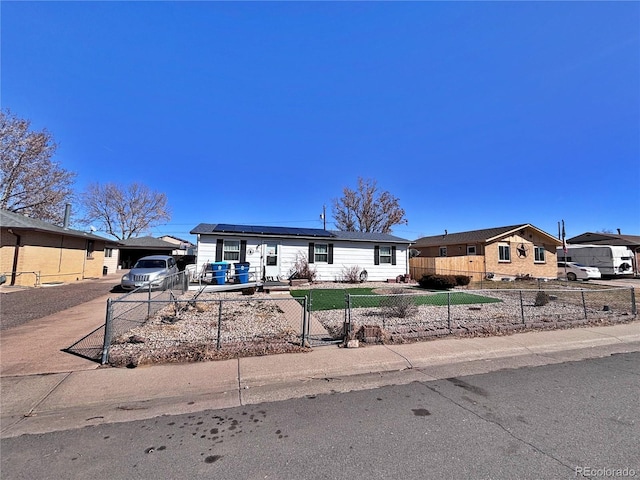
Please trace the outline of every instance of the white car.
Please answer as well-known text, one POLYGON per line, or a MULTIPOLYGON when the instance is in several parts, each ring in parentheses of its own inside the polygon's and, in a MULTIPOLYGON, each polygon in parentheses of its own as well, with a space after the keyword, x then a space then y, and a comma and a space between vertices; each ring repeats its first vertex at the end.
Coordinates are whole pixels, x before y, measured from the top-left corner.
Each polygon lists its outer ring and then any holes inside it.
POLYGON ((558 278, 563 279, 565 278, 570 281, 582 280, 599 279, 601 278, 601 271, 596 267, 585 266, 581 264, 573 262, 558 262, 558 278))

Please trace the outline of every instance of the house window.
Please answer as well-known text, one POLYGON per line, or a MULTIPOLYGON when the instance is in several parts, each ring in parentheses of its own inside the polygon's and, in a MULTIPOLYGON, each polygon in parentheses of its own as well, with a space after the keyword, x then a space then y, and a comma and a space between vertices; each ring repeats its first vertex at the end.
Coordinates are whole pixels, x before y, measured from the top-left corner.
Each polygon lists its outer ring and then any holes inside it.
POLYGON ((508 245, 500 245, 498 246, 499 250, 499 261, 504 262, 510 262, 510 246, 508 245))
POLYGON ((544 263, 545 261, 545 251, 544 247, 538 246, 534 246, 534 261, 540 263, 544 263))
POLYGON ((446 257, 447 255, 447 247, 439 247, 439 256, 442 257, 446 257))
POLYGON ((92 240, 88 240, 87 244, 87 248, 86 257, 90 259, 93 258, 94 248, 94 241, 92 240))
POLYGON ((314 253, 314 261, 317 262, 322 262, 327 263, 328 261, 328 245, 326 244, 315 244, 314 253))
POLYGON ((392 251, 391 246, 380 246, 379 254, 379 258, 380 264, 391 264, 392 262, 392 251))
POLYGON ((105 257, 107 258, 111 258, 113 254, 113 249, 111 248, 105 248, 105 257))
POLYGON ((476 246, 474 245, 467 245, 467 255, 476 255, 476 246))
POLYGON ((240 241, 236 240, 225 240, 223 247, 223 260, 226 261, 236 261, 236 262, 240 260, 240 241))

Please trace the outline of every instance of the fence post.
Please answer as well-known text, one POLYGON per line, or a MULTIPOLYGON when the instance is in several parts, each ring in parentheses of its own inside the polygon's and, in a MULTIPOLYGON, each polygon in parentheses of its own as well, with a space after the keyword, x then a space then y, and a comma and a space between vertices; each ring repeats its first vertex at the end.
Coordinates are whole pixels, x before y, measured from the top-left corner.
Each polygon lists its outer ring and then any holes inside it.
POLYGON ((585 321, 588 317, 587 316, 587 309, 585 300, 584 289, 581 292, 582 301, 583 305, 584 315, 585 321))
POLYGON ((521 313, 522 323, 524 324, 526 323, 525 318, 523 302, 522 290, 519 290, 520 304, 521 309, 521 313))
POLYGON ((111 341, 112 329, 112 298, 107 299, 107 304, 105 322, 105 327, 103 345, 101 361, 101 364, 105 365, 108 361, 109 353, 109 349, 111 341))
POLYGON ((634 287, 631 287, 631 304, 633 317, 637 315, 637 311, 635 295, 635 291, 634 287))
POLYGON ((221 333, 222 313, 222 300, 220 300, 219 303, 218 321, 217 334, 217 344, 216 348, 219 350, 221 347, 221 333))
POLYGON ((346 342, 349 338, 351 331, 351 308, 350 304, 351 296, 349 293, 345 293, 345 314, 344 318, 343 329, 344 341, 346 342))
POLYGON ((451 304, 450 299, 451 293, 449 292, 447 292, 447 306, 448 316, 447 320, 448 328, 450 333, 452 332, 451 325, 451 313, 450 308, 451 304))
POLYGON ((307 320, 307 303, 308 297, 305 295, 303 298, 302 326, 301 337, 301 346, 304 347, 306 343, 305 342, 305 336, 307 320))
POLYGON ((148 303, 147 301, 148 306, 147 313, 147 319, 151 317, 151 282, 149 282, 148 289, 148 303))

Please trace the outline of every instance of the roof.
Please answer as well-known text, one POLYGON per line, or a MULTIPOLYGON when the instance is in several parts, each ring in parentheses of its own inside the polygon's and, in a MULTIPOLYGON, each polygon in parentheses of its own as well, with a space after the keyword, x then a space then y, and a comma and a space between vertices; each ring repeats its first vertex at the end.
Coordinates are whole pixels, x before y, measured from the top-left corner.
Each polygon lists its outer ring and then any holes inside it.
POLYGON ((526 228, 530 228, 547 237, 559 245, 563 243, 554 237, 530 224, 519 224, 509 226, 497 227, 485 229, 455 233, 447 233, 445 229, 445 234, 420 238, 415 241, 413 247, 418 248, 432 246, 441 246, 461 244, 469 244, 486 243, 497 240, 526 228))
POLYGON ((337 231, 330 231, 336 239, 354 241, 361 241, 387 243, 404 243, 411 244, 410 240, 384 233, 370 232, 359 232, 337 231))
POLYGON ((193 245, 193 243, 191 241, 187 240, 171 235, 164 235, 160 237, 161 240, 168 241, 163 239, 165 239, 168 238, 176 240, 181 243, 182 243, 194 246, 193 245))
POLYGON ((640 236, 636 235, 630 235, 614 234, 594 232, 586 232, 582 234, 568 239, 566 243, 575 244, 610 245, 627 246, 640 246, 640 236))
POLYGON ((75 237, 80 237, 97 241, 104 241, 108 243, 117 244, 113 240, 98 236, 90 232, 61 227, 44 221, 13 212, 0 209, 0 224, 1 228, 28 230, 75 237))
POLYGON ((148 248, 165 249, 172 250, 176 249, 176 244, 169 242, 153 237, 149 236, 143 237, 134 237, 127 239, 118 241, 119 245, 123 248, 148 248))
POLYGON ((189 232, 193 234, 206 235, 239 236, 280 238, 317 238, 331 240, 341 240, 366 242, 411 243, 409 240, 387 234, 380 233, 358 232, 332 231, 323 229, 288 227, 245 225, 215 224, 201 223, 189 232))

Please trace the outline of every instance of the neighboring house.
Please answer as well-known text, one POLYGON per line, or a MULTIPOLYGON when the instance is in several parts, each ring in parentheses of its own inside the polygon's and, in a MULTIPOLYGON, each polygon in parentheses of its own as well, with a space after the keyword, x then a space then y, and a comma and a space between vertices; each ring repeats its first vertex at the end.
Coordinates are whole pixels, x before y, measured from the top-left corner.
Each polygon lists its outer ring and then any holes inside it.
POLYGON ((172 254, 172 255, 176 256, 195 255, 195 246, 192 242, 173 236, 169 235, 159 237, 160 240, 176 245, 175 249, 172 254))
POLYGON ((512 279, 527 276, 536 278, 557 279, 557 266, 556 247, 563 245, 560 240, 530 224, 523 224, 456 233, 449 233, 417 239, 411 247, 419 252, 417 258, 411 258, 412 276, 419 278, 426 273, 470 275, 475 282, 487 277, 498 280, 504 278, 512 279))
POLYGON ((119 264, 121 268, 128 269, 132 267, 139 258, 150 255, 174 255, 174 252, 178 250, 175 244, 150 236, 136 237, 118 241, 119 249, 119 264))
POLYGON ((626 246, 634 252, 634 263, 633 267, 636 275, 640 274, 640 236, 636 235, 624 235, 620 233, 616 234, 610 233, 586 232, 582 234, 566 240, 568 244, 577 245, 594 245, 617 246, 626 246))
POLYGON ((366 270, 366 278, 371 281, 384 281, 406 275, 409 271, 408 252, 411 241, 388 234, 333 231, 321 229, 219 224, 201 223, 189 233, 197 235, 197 268, 200 273, 206 264, 214 262, 226 262, 230 263, 249 262, 249 269, 257 273, 258 279, 271 279, 288 280, 297 261, 306 259, 315 271, 317 281, 342 281, 348 269, 366 270))
POLYGON ((114 244, 109 240, 90 233, 58 226, 42 221, 4 210, 0 210, 0 269, 7 278, 7 285, 36 286, 49 283, 70 282, 103 276, 105 246, 114 244))

